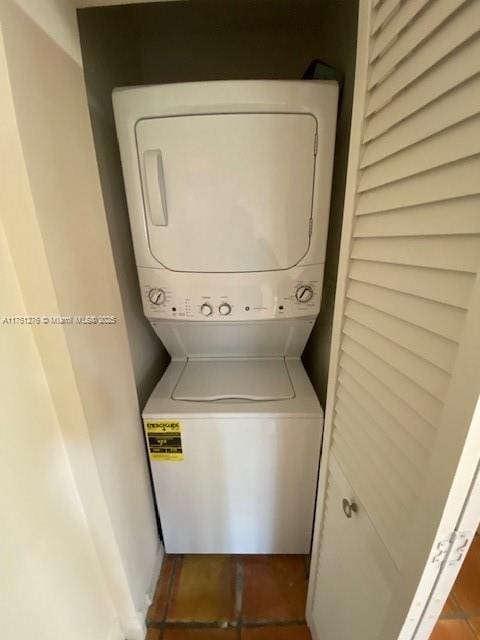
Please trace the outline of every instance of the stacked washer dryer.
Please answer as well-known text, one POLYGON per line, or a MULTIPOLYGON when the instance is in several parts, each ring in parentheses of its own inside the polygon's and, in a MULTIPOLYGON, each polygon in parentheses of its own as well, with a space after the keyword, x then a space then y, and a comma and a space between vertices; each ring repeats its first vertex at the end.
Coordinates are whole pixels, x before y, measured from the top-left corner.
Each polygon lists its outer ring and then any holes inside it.
POLYGON ((156 496, 166 549, 170 553, 305 553, 309 552, 323 421, 322 410, 300 359, 320 307, 327 230, 338 90, 335 82, 311 81, 227 81, 124 88, 114 90, 113 101, 144 313, 173 359, 144 408, 143 416, 156 496))

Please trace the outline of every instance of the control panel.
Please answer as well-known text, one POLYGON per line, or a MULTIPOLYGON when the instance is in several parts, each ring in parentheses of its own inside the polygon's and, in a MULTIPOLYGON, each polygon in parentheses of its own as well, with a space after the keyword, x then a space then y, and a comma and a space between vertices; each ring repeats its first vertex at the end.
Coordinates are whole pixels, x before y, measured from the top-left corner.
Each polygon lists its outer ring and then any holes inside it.
POLYGON ((323 276, 323 264, 291 268, 287 271, 278 271, 266 273, 212 274, 179 273, 164 269, 138 268, 144 309, 146 316, 152 319, 217 321, 231 321, 268 319, 284 317, 304 317, 319 314, 323 276))

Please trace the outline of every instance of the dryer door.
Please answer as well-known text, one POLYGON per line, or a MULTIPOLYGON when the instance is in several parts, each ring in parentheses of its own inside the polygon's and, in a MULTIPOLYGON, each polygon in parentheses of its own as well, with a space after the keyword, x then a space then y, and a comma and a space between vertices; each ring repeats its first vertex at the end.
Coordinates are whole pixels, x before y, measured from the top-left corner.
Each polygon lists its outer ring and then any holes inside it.
POLYGON ((244 272, 287 269, 298 263, 305 255, 309 248, 314 180, 316 120, 311 114, 275 113, 237 113, 166 117, 140 120, 136 126, 137 147, 145 210, 146 228, 151 254, 166 268, 177 271, 198 272, 244 272))

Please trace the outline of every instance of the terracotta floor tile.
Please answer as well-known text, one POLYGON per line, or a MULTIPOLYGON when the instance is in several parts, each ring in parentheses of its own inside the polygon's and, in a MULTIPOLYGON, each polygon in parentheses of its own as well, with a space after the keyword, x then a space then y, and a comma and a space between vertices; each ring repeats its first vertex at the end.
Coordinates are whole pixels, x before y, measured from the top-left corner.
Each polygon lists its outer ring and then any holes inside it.
POLYGON ((164 620, 165 616, 171 579, 172 579, 176 556, 167 555, 164 558, 161 572, 152 604, 149 609, 147 615, 147 622, 160 622, 164 620))
POLYGON ((168 629, 164 631, 163 640, 235 640, 237 632, 236 629, 230 629, 226 630, 222 629, 213 629, 209 628, 205 629, 180 629, 168 629))
POLYGON ((311 640, 311 636, 308 627, 305 625, 290 625, 286 626, 270 626, 258 627, 242 628, 241 633, 241 640, 311 640))
POLYGON ((167 621, 215 622, 220 621, 229 621, 235 619, 235 594, 236 560, 230 556, 191 555, 183 558, 181 565, 176 572, 167 613, 167 621))
POLYGON ((249 621, 267 620, 271 621, 290 620, 303 620, 305 616, 305 610, 307 586, 304 556, 252 556, 244 558, 244 582, 242 619, 249 621))
POLYGON ((476 640, 473 632, 465 620, 449 620, 445 619, 443 620, 439 620, 436 625, 433 632, 430 637, 430 640, 476 640))
POLYGON ((476 535, 463 564, 452 591, 460 607, 466 612, 480 612, 480 536, 476 535))
POLYGON ((478 639, 479 638, 480 640, 480 617, 472 617, 474 618, 469 618, 468 622, 474 631, 478 639))
POLYGON ((446 601, 442 611, 440 617, 446 617, 461 613, 461 610, 456 601, 452 593, 451 593, 446 601))

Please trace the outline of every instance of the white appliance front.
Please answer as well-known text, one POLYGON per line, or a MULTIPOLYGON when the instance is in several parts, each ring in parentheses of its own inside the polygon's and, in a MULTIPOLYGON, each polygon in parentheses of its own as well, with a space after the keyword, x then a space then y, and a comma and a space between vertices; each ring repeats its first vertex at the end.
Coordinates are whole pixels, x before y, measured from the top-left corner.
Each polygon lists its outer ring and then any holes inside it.
POLYGON ((270 334, 284 332, 278 343, 298 345, 295 354, 291 349, 282 355, 301 355, 313 321, 320 309, 327 232, 338 92, 337 83, 328 81, 223 81, 120 88, 113 92, 113 103, 144 312, 173 357, 189 356, 204 349, 203 335, 208 335, 212 355, 220 355, 226 330, 212 331, 210 324, 239 326, 234 353, 249 356, 260 333, 268 343, 270 334), (281 318, 302 320, 291 337, 293 322, 277 323, 281 318), (189 323, 197 323, 200 329, 194 338, 189 323), (189 354, 186 342, 194 348, 189 354), (215 344, 215 334, 222 344, 215 344), (172 324, 176 326, 172 341, 172 324))
POLYGON ((208 410, 203 418, 185 418, 181 422, 185 460, 175 462, 156 461, 151 464, 166 553, 285 554, 309 554, 311 538, 319 444, 319 419, 270 418, 262 416, 247 418, 217 418, 209 415, 208 410))
POLYGON ((156 498, 160 513, 166 553, 261 553, 306 554, 310 548, 316 486, 323 421, 322 411, 309 380, 299 360, 246 360, 226 361, 220 374, 216 373, 219 359, 186 363, 173 361, 152 395, 143 413, 144 422, 176 420, 180 424, 183 460, 151 460, 151 466, 156 498), (202 394, 209 398, 213 382, 222 373, 230 379, 223 385, 226 390, 233 384, 237 396, 230 401, 201 401, 202 394), (253 386, 248 374, 249 363, 253 378, 263 379, 263 389, 258 391, 271 400, 251 401, 243 399, 252 393, 253 386), (178 400, 175 392, 180 388, 180 396, 193 397, 193 401, 178 400), (206 381, 206 390, 198 378, 199 372, 206 381), (193 365, 190 376, 187 369, 193 365))
POLYGON ((309 553, 323 420, 322 410, 299 359, 320 308, 327 233, 338 93, 335 81, 226 81, 115 89, 113 102, 144 313, 173 359, 143 411, 155 490, 167 553, 309 553), (182 451, 173 453, 180 440, 182 451))
POLYGON ((332 81, 219 81, 118 88, 113 91, 113 104, 136 258, 138 267, 207 274, 216 273, 268 272, 324 262, 327 231, 338 94, 338 85, 332 81))
POLYGON ((316 121, 311 114, 278 114, 232 113, 151 118, 138 120, 135 129, 150 252, 159 264, 172 271, 211 273, 270 271, 291 268, 305 256, 309 248, 314 180, 316 121))

